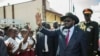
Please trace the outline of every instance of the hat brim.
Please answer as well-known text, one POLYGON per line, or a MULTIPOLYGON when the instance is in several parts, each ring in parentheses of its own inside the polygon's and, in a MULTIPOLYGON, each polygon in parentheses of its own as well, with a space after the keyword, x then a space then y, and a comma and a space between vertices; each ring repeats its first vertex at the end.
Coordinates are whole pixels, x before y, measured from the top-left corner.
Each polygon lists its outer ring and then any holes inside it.
POLYGON ((62 16, 60 19, 61 21, 65 21, 63 20, 66 19, 68 17, 73 18, 71 19, 75 20, 75 24, 78 24, 79 22, 79 18, 75 15, 70 15, 66 16, 62 16))

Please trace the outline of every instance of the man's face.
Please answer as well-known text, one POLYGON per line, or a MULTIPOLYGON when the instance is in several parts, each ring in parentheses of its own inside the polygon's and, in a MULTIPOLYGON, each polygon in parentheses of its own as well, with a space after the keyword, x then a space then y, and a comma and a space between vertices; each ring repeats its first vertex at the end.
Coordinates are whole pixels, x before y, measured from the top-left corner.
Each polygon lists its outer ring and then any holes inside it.
POLYGON ((29 36, 32 37, 34 33, 33 31, 30 31, 29 36))
POLYGON ((64 26, 69 29, 70 28, 75 24, 75 22, 72 18, 68 17, 65 19, 64 20, 64 26))
POLYGON ((26 35, 28 31, 21 31, 22 38, 23 37, 26 35))
POLYGON ((92 14, 84 14, 85 19, 86 21, 90 21, 91 15, 92 14))
POLYGON ((18 31, 16 30, 11 30, 10 33, 11 38, 12 37, 16 37, 18 33, 18 31))

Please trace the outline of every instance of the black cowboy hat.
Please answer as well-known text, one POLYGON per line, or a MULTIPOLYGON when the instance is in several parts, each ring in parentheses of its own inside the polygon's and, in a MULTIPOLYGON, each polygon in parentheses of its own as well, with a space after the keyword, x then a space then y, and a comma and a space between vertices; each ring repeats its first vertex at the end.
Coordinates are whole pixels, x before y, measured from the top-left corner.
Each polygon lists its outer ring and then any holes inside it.
POLYGON ((79 18, 75 15, 69 12, 70 13, 66 13, 66 15, 61 17, 61 21, 65 21, 63 20, 66 19, 68 17, 69 17, 74 20, 75 20, 75 24, 79 23, 79 18))

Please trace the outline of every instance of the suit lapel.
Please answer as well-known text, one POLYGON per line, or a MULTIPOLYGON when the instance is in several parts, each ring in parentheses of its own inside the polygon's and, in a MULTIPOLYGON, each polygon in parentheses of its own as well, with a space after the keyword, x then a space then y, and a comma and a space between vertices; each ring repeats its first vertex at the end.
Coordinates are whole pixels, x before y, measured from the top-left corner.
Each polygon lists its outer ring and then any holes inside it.
POLYGON ((77 35, 77 31, 78 33, 76 26, 74 30, 74 31, 71 37, 71 39, 70 39, 67 47, 71 45, 74 45, 75 41, 76 43, 77 35))
POLYGON ((72 35, 70 40, 69 41, 68 46, 66 46, 65 36, 64 36, 60 30, 59 35, 60 33, 59 37, 60 42, 61 40, 61 45, 64 49, 69 48, 67 47, 74 45, 72 44, 76 43, 77 35, 78 34, 77 27, 75 27, 72 35))
POLYGON ((59 31, 60 35, 59 34, 59 39, 61 42, 60 41, 61 45, 61 47, 62 45, 65 50, 66 47, 65 36, 63 35, 61 31, 59 31))

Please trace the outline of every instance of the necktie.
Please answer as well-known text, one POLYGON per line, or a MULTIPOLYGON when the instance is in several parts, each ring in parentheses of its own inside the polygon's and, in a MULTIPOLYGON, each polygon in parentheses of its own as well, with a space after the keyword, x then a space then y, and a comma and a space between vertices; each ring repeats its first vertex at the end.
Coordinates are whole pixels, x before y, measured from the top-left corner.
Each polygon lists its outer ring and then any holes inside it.
POLYGON ((65 40, 66 41, 66 45, 68 45, 68 44, 69 40, 68 42, 69 38, 69 34, 70 30, 68 30, 65 40))

